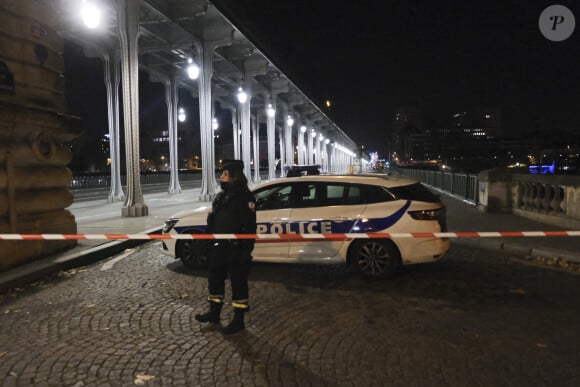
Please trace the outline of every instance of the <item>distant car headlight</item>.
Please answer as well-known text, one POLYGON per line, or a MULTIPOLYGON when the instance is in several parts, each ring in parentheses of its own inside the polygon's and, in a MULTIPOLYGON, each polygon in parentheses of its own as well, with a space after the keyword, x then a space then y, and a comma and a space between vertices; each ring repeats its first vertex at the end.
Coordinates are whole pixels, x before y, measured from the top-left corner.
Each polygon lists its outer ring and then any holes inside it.
POLYGON ((168 233, 172 230, 175 225, 179 220, 179 218, 171 218, 166 221, 165 220, 164 226, 162 230, 163 233, 168 233))

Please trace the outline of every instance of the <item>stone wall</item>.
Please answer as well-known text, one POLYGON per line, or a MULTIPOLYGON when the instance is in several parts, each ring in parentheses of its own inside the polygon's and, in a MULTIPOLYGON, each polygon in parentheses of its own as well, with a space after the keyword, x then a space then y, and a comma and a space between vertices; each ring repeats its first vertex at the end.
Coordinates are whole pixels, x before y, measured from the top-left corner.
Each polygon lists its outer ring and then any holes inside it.
MULTIPOLYGON (((76 233, 76 223, 74 217, 66 208, 72 204, 73 197, 67 187, 71 179, 71 171, 66 167, 72 158, 72 151, 63 144, 79 135, 79 126, 76 119, 65 115, 63 41, 57 34, 58 22, 58 2, 42 0, 0 0, 0 233, 24 233, 29 234, 52 233, 76 233)), ((0 241, 0 271, 74 246, 77 241, 0 241)))

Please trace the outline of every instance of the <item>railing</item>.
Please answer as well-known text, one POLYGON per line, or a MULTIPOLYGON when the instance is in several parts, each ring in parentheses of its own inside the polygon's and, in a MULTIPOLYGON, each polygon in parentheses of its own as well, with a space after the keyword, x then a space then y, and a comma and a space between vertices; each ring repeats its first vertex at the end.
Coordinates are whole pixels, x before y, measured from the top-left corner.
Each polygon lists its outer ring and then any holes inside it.
MULTIPOLYGON (((108 188, 111 186, 111 176, 103 174, 87 174, 85 175, 74 175, 68 187, 71 190, 97 189, 108 188)), ((169 184, 170 180, 170 172, 153 172, 151 173, 141 173, 140 177, 141 185, 158 185, 169 184)), ((200 182, 202 177, 201 175, 201 171, 192 171, 188 170, 178 172, 178 177, 180 184, 191 185, 187 183, 200 182)), ((260 175, 262 180, 266 180, 268 175, 267 171, 260 169, 260 175)), ((126 175, 121 175, 121 186, 126 187, 126 175)), ((216 171, 216 180, 219 180, 222 171, 216 171)))
POLYGON ((554 220, 559 220, 558 225, 575 228, 580 227, 580 177, 572 176, 551 176, 525 175, 513 174, 511 188, 512 208, 514 213, 554 224, 554 220))
MULTIPOLYGON (((90 174, 85 175, 74 175, 68 188, 72 190, 89 189, 107 188, 111 186, 111 176, 103 174, 90 174)), ((169 184, 170 180, 170 174, 167 172, 160 172, 156 173, 143 173, 140 175, 141 185, 165 184, 169 184)), ((179 182, 192 182, 201 180, 201 175, 200 171, 179 171, 179 182)), ((121 185, 126 187, 126 175, 121 175, 121 185)))
POLYGON ((494 211, 508 212, 544 223, 550 224, 570 229, 580 228, 580 177, 565 175, 550 176, 517 174, 507 169, 482 171, 479 175, 459 174, 438 171, 414 169, 392 168, 392 170, 403 175, 412 177, 426 184, 479 205, 485 211, 494 211))
POLYGON ((454 173, 440 171, 413 169, 395 168, 394 171, 406 176, 412 177, 426 184, 474 203, 478 203, 479 198, 477 189, 478 185, 478 176, 470 174, 454 173))

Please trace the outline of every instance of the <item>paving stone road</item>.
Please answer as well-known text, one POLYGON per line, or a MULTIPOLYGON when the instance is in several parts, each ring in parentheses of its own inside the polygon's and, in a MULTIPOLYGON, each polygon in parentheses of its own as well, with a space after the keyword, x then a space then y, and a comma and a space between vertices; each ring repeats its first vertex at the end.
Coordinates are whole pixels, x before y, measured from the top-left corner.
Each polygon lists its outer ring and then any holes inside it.
MULTIPOLYGON (((384 281, 368 281, 340 267, 255 264, 251 275, 251 317, 246 332, 228 337, 194 320, 194 314, 206 308, 206 272, 189 270, 161 252, 159 242, 152 242, 109 260, 56 275, 26 287, 0 295, 0 385, 5 386, 126 386, 137 385, 174 386, 577 386, 580 380, 580 275, 533 265, 481 250, 455 245, 442 262, 408 268, 399 277, 384 281)), ((231 308, 225 307, 223 324, 231 317, 231 308)))

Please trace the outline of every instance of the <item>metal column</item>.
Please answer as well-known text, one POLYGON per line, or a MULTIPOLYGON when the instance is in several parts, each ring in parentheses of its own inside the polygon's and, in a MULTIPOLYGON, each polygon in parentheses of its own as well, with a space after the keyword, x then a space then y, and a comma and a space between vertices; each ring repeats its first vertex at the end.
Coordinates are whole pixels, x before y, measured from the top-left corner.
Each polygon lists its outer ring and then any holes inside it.
POLYGON ((287 166, 291 168, 294 163, 294 150, 292 138, 292 126, 294 125, 289 125, 288 120, 292 117, 290 112, 292 111, 288 110, 284 121, 285 146, 286 155, 285 160, 287 166))
POLYGON ((315 133, 314 129, 311 129, 308 133, 308 165, 314 165, 313 144, 314 137, 313 136, 313 132, 315 135, 315 133))
POLYGON ((140 180, 139 131, 139 93, 138 70, 138 42, 139 20, 139 0, 121 0, 118 4, 118 22, 121 52, 123 103, 124 113, 127 180, 127 196, 122 211, 122 215, 128 217, 148 216, 148 208, 144 202, 140 180))
POLYGON ((108 202, 125 201, 125 196, 122 186, 120 174, 120 148, 119 115, 119 98, 120 68, 120 58, 118 52, 114 51, 110 53, 106 53, 101 57, 103 62, 107 98, 109 135, 109 142, 111 165, 111 187, 108 197, 108 202))
MULTIPOLYGON (((276 167, 275 160, 275 115, 272 117, 267 116, 267 138, 268 160, 268 176, 269 180, 273 180, 276 178, 275 171, 276 167)), ((276 111, 276 105, 272 102, 272 106, 276 111)))
POLYGON ((178 114, 178 105, 179 101, 178 92, 178 81, 175 76, 170 79, 168 78, 164 83, 165 85, 166 101, 168 113, 169 149, 170 165, 170 183, 168 191, 169 194, 178 194, 182 191, 179 183, 178 172, 178 122, 177 118, 178 114))
POLYGON ((259 145, 259 114, 255 114, 253 121, 252 129, 253 143, 253 158, 254 174, 253 181, 255 185, 261 181, 260 174, 260 168, 259 145))

